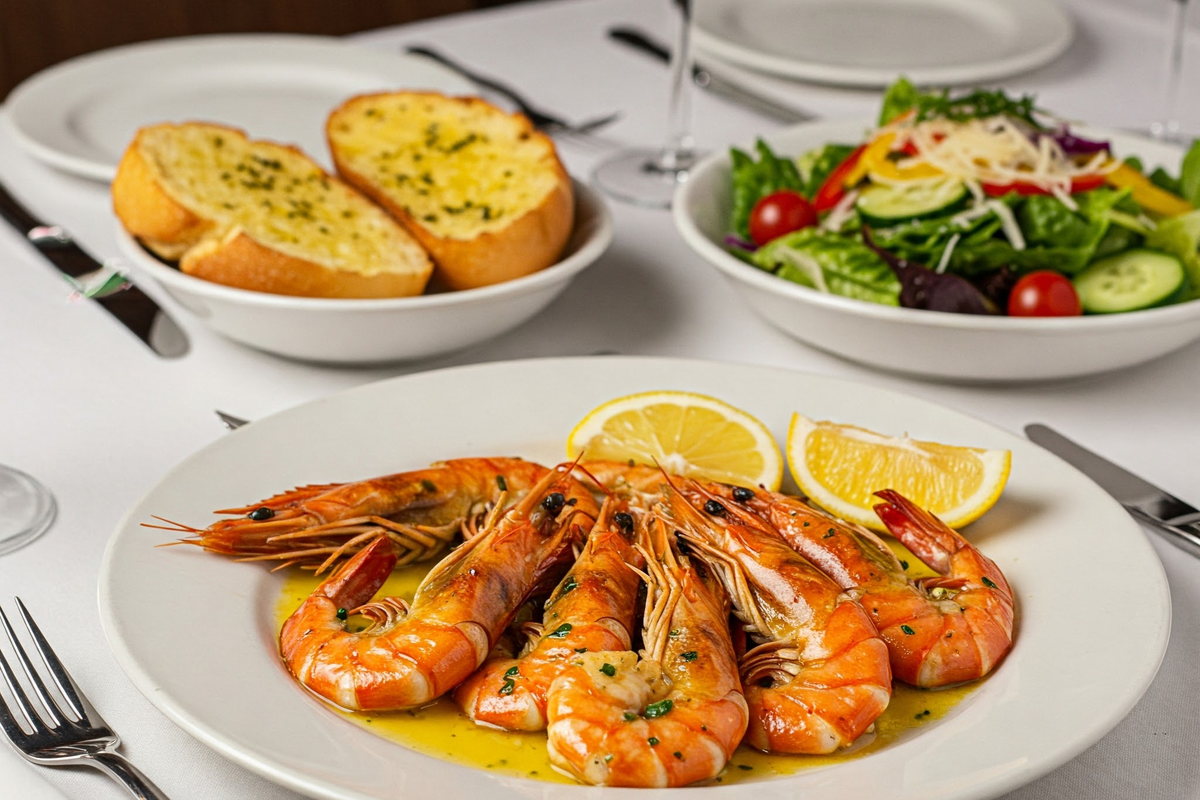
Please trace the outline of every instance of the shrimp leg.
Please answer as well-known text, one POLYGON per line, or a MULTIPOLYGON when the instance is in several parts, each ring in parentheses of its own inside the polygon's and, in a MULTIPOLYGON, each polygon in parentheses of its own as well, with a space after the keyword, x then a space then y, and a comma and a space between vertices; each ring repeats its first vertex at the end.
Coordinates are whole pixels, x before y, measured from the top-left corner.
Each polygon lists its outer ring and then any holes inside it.
POLYGON ((513 508, 504 513, 494 512, 480 534, 459 546, 434 567, 417 590, 411 605, 393 597, 362 606, 379 588, 396 561, 389 539, 379 536, 316 589, 285 622, 280 635, 280 650, 285 664, 302 685, 335 704, 349 710, 395 710, 424 704, 454 688, 479 666, 525 599, 552 574, 555 581, 576 537, 593 523, 597 510, 590 494, 563 470, 548 471, 513 508), (373 624, 358 632, 347 631, 344 619, 355 612, 367 616, 373 624))
POLYGON ((648 550, 644 549, 648 595, 643 621, 644 648, 640 658, 630 650, 582 653, 551 686, 548 695, 548 747, 551 760, 560 769, 586 783, 598 785, 652 787, 681 786, 717 776, 741 741, 747 724, 747 705, 742 693, 727 622, 728 600, 719 586, 710 586, 688 558, 675 556, 659 521, 648 550))
POLYGON ((580 555, 547 602, 542 624, 532 625, 539 636, 528 652, 519 658, 492 658, 455 690, 454 699, 476 723, 512 730, 543 730, 546 726, 546 695, 551 683, 581 652, 629 650, 640 578, 625 565, 640 567, 644 562, 632 543, 634 518, 614 500, 606 501, 580 555))

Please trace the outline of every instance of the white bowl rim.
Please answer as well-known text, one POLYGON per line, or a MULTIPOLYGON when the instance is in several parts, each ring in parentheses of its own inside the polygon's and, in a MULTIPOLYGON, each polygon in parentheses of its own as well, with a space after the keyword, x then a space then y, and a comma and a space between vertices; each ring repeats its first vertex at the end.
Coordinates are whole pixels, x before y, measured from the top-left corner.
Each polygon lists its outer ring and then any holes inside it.
POLYGON ((594 215, 594 229, 576 251, 539 271, 507 281, 479 288, 395 298, 318 298, 266 293, 223 285, 192 276, 166 264, 149 252, 117 221, 115 225, 118 243, 128 259, 166 286, 209 299, 250 306, 311 312, 390 311, 425 309, 486 302, 510 295, 526 294, 569 279, 597 260, 609 247, 615 234, 611 212, 598 193, 572 177, 577 209, 587 207, 594 215))
MULTIPOLYGON (((672 206, 672 213, 677 229, 690 246, 726 275, 762 290, 828 308, 886 321, 920 326, 987 331, 1010 331, 1066 335, 1099 330, 1130 330, 1192 320, 1200 316, 1200 299, 1138 311, 1070 317, 1012 317, 1005 315, 960 314, 883 305, 830 294, 784 280, 744 262, 707 237, 687 211, 700 182, 700 177, 729 167, 731 161, 727 147, 706 157, 692 171, 691 178, 677 189, 672 206)), ((773 139, 802 128, 863 126, 867 130, 871 123, 860 118, 843 118, 803 124, 771 133, 763 138, 773 139)), ((1087 128, 1087 135, 1120 139, 1140 138, 1126 133, 1087 128)), ((1146 139, 1154 146, 1178 148, 1168 144, 1146 139)))

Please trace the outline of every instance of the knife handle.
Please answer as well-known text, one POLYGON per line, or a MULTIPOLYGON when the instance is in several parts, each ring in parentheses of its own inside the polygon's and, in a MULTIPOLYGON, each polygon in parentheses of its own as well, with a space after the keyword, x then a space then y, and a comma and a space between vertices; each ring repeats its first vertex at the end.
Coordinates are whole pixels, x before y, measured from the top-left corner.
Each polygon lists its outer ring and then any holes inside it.
POLYGON ((1200 557, 1200 524, 1193 522, 1178 525, 1158 519, 1142 511, 1134 506, 1124 505, 1127 511, 1137 520, 1149 526, 1162 535, 1171 543, 1193 556, 1200 557))

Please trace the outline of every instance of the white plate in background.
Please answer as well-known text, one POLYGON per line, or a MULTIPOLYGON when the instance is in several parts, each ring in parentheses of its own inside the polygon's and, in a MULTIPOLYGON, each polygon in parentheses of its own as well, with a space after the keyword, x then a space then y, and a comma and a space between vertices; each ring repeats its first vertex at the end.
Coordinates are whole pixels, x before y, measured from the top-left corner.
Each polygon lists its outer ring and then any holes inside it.
POLYGON ((964 84, 994 80, 1045 65, 1062 54, 1073 39, 1073 21, 1055 1, 1045 0, 699 0, 695 13, 695 43, 699 51, 747 67, 800 80, 854 86, 885 86, 903 74, 918 85, 964 84))
POLYGON ((1142 531, 1113 499, 1072 467, 1026 440, 957 411, 914 397, 840 379, 778 369, 662 358, 588 357, 494 363, 415 374, 357 388, 284 411, 229 433, 179 464, 130 509, 111 537, 100 572, 99 599, 103 625, 118 662, 148 700, 188 733, 234 762, 310 797, 343 800, 479 800, 593 800, 622 797, 655 800, 710 794, 719 800, 838 800, 849 797, 886 797, 890 800, 976 800, 1000 795, 1045 774, 1093 744, 1127 714, 1152 681, 1165 650, 1170 626, 1170 595, 1161 565, 1142 531), (871 755, 790 776, 741 784, 688 789, 631 791, 568 786, 502 776, 417 754, 339 716, 291 680, 277 654, 275 610, 284 578, 257 564, 237 563, 190 547, 158 548, 170 535, 140 526, 157 515, 197 526, 213 520, 212 509, 254 501, 295 485, 362 478, 420 467, 443 458, 505 454, 552 463, 563 458, 565 435, 591 408, 618 395, 656 389, 690 390, 719 397, 754 414, 782 439, 792 412, 950 443, 1012 450, 1012 475, 999 504, 965 533, 1001 567, 1015 590, 1017 615, 1015 647, 993 675, 949 714, 871 755))
POLYGON ((472 84, 425 58, 363 47, 330 37, 283 34, 237 34, 173 38, 130 45, 77 57, 39 72, 16 87, 6 100, 7 117, 16 140, 28 153, 56 168, 96 180, 111 181, 121 155, 139 127, 160 122, 208 121, 245 129, 252 137, 294 144, 328 167, 324 128, 327 115, 348 97, 368 92, 401 89, 430 89, 452 94, 474 94, 472 84))

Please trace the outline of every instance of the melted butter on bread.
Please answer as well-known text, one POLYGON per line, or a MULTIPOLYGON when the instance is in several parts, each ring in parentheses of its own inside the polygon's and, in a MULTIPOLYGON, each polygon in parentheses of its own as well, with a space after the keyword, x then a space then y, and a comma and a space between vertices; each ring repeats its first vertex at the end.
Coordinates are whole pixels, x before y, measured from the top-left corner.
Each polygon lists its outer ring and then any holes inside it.
POLYGON ((161 256, 180 259, 183 271, 244 288, 288 294, 342 297, 402 296, 421 293, 433 267, 422 247, 388 214, 351 187, 328 174, 296 148, 249 139, 240 131, 216 125, 190 123, 182 125, 157 125, 142 129, 124 158, 113 187, 115 209, 127 228, 161 256), (265 274, 260 264, 246 263, 240 268, 222 255, 223 247, 244 236, 237 258, 270 262, 275 266, 265 274), (155 224, 165 207, 178 218, 189 212, 199 222, 171 227, 155 224), (219 275, 207 274, 203 265, 215 256, 219 261, 219 275))
POLYGON ((506 113, 477 98, 453 98, 431 93, 401 92, 356 97, 333 112, 326 127, 335 164, 344 178, 392 212, 431 251, 444 283, 456 289, 504 281, 542 268, 556 261, 569 235, 573 220, 573 196, 570 183, 549 138, 537 132, 523 116, 506 113))

